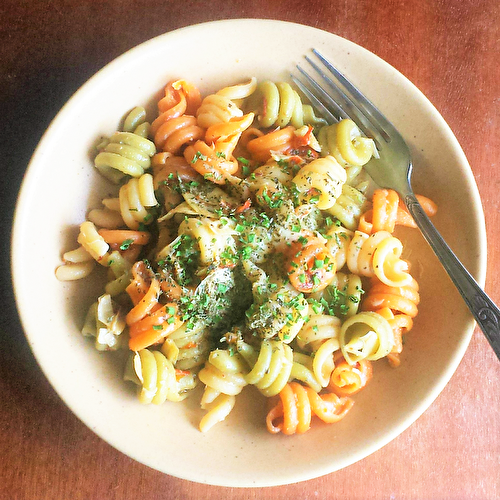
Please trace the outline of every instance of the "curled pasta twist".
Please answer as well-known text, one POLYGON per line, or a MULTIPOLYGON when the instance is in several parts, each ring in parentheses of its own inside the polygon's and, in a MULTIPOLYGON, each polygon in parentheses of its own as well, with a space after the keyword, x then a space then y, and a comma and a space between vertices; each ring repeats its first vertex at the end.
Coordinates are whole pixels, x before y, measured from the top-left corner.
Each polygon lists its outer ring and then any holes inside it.
POLYGON ((123 333, 126 327, 125 319, 118 304, 114 302, 109 294, 104 294, 99 297, 97 301, 91 305, 86 316, 82 330, 84 336, 95 338, 95 346, 97 350, 102 351, 116 350, 122 347, 124 337, 123 333))
POLYGON ((282 432, 286 435, 306 432, 310 427, 312 416, 315 415, 326 423, 334 423, 340 421, 352 407, 354 403, 350 398, 340 397, 333 393, 319 394, 309 387, 305 387, 296 382, 291 382, 284 387, 279 395, 280 399, 275 407, 270 410, 266 418, 266 424, 269 432, 274 433, 282 432))
POLYGON ((335 363, 335 367, 331 374, 328 386, 328 389, 341 397, 350 396, 355 394, 364 388, 372 378, 372 367, 371 362, 366 359, 362 359, 353 364, 349 364, 340 356, 336 356, 335 363))
POLYGON ((413 319, 417 315, 420 298, 418 291, 418 283, 413 279, 408 285, 401 287, 391 287, 386 285, 375 278, 372 278, 372 285, 368 291, 362 305, 362 310, 375 311, 386 319, 392 329, 394 337, 394 345, 387 357, 390 364, 395 367, 400 365, 400 361, 399 356, 403 349, 402 339, 404 334, 411 330, 413 326, 413 319))
POLYGON ((251 113, 238 118, 231 119, 229 122, 216 123, 208 128, 205 135, 205 142, 200 140, 191 146, 187 147, 184 153, 186 159, 196 171, 202 175, 207 179, 217 184, 225 184, 229 179, 239 168, 237 160, 233 157, 233 153, 241 135, 252 123, 254 115, 251 113))
POLYGON ((358 226, 360 219, 365 213, 369 206, 368 200, 362 192, 346 183, 342 185, 342 189, 341 193, 336 200, 334 205, 326 211, 342 223, 342 225, 351 230, 355 230, 358 226))
POLYGON ((243 113, 236 102, 249 96, 254 92, 257 86, 257 82, 255 76, 247 82, 224 88, 204 98, 197 112, 197 118, 200 126, 207 129, 216 124, 226 123, 235 118, 243 117, 243 113))
POLYGON ((326 157, 316 159, 302 167, 293 179, 293 183, 298 193, 299 200, 303 203, 315 203, 318 208, 322 210, 332 209, 342 192, 342 187, 346 180, 346 173, 344 168, 331 156, 326 157))
POLYGON ((412 278, 408 271, 408 263, 400 258, 403 248, 401 241, 393 236, 388 232, 382 231, 368 235, 359 231, 356 231, 349 245, 347 263, 349 270, 353 273, 367 277, 376 276, 379 280, 388 285, 397 287, 406 285, 410 282, 412 278))
POLYGON ((141 136, 147 138, 149 134, 151 124, 147 121, 146 110, 141 106, 137 106, 130 111, 124 120, 123 129, 124 132, 130 132, 141 136))
POLYGON ((268 397, 278 394, 287 383, 291 373, 293 362, 293 353, 291 348, 286 344, 277 340, 272 340, 264 339, 261 344, 260 350, 257 356, 247 354, 242 352, 242 354, 250 365, 252 369, 245 377, 246 382, 256 386, 262 394, 268 397))
POLYGON ((199 380, 205 384, 205 388, 201 403, 202 409, 207 409, 208 413, 204 416, 200 422, 200 431, 205 432, 217 423, 225 419, 234 406, 235 398, 247 384, 245 376, 248 372, 248 366, 245 360, 237 353, 231 353, 227 350, 216 349, 211 352, 207 361, 201 370, 198 375, 199 380))
POLYGON ((294 148, 296 135, 295 134, 295 127, 289 126, 282 129, 278 129, 252 139, 248 142, 246 146, 253 159, 259 162, 266 162, 271 157, 272 153, 277 154, 285 154, 294 148))
POLYGON ((119 201, 120 213, 123 220, 128 227, 135 230, 139 229, 140 225, 149 225, 154 219, 148 209, 157 206, 158 202, 155 196, 153 178, 152 174, 146 173, 137 178, 132 178, 120 188, 119 195, 119 201))
POLYGON ((63 264, 56 268, 56 278, 61 281, 72 281, 82 279, 91 274, 95 267, 95 261, 91 254, 81 246, 73 250, 63 253, 63 264))
POLYGON ((177 80, 168 84, 165 88, 165 95, 158 103, 159 116, 155 119, 151 125, 151 133, 154 138, 154 142, 159 150, 177 154, 188 144, 204 137, 204 129, 200 127, 194 114, 198 108, 201 102, 201 97, 197 88, 190 83, 184 80, 177 80))
POLYGON ((195 386, 194 374, 176 371, 173 365, 162 352, 155 350, 143 349, 138 352, 133 353, 130 357, 126 369, 124 379, 136 383, 139 387, 138 398, 141 403, 146 404, 152 403, 158 405, 162 404, 167 400, 176 402, 184 399, 187 395, 188 391, 195 386))
POLYGON ((351 166, 358 167, 365 165, 377 152, 375 144, 373 140, 362 136, 356 124, 351 119, 344 119, 335 124, 326 127, 322 127, 318 135, 318 139, 322 148, 322 154, 331 155, 343 166, 347 167, 351 166))
POLYGON ((350 365, 362 359, 366 359, 370 361, 379 359, 388 355, 391 351, 394 345, 394 336, 391 327, 385 318, 379 314, 374 312, 360 312, 349 318, 343 323, 339 335, 339 341, 341 350, 345 359, 350 365))
MULTIPOLYGON (((373 208, 364 212, 359 221, 359 225, 358 229, 368 234, 380 231, 385 231, 393 233, 396 225, 400 225, 410 227, 417 227, 413 219, 399 196, 394 190, 386 189, 378 189, 374 191, 372 200, 373 208)), ((437 207, 433 201, 420 195, 416 195, 425 212, 429 216, 433 216, 437 211, 437 207)))
POLYGON ((211 347, 208 338, 208 329, 202 324, 197 324, 191 325, 184 323, 184 324, 170 335, 169 334, 168 340, 172 341, 171 347, 175 350, 175 367, 182 370, 189 370, 201 366, 206 360, 211 347))
POLYGON ((275 126, 283 128, 290 124, 295 128, 299 128, 307 124, 313 125, 326 124, 324 120, 315 116, 313 109, 310 105, 303 104, 299 95, 287 82, 279 82, 277 83, 267 80, 259 83, 257 90, 248 103, 252 110, 257 110, 259 123, 262 127, 267 128, 275 126))
POLYGON ((103 265, 108 265, 108 259, 110 246, 99 233, 95 225, 89 221, 85 221, 80 225, 80 229, 77 241, 97 262, 103 265))
POLYGON ((151 166, 151 158, 156 152, 155 144, 147 138, 132 132, 117 132, 109 138, 108 144, 95 156, 94 164, 100 173, 112 181, 117 183, 123 178, 124 174, 133 177, 139 177, 151 166))
POLYGON ((297 337, 297 343, 300 348, 310 350, 314 355, 312 362, 312 370, 316 379, 322 388, 328 385, 330 375, 334 368, 333 353, 340 349, 339 338, 341 323, 340 319, 334 316, 323 314, 314 314, 314 308, 310 308, 309 319, 302 328, 297 337))

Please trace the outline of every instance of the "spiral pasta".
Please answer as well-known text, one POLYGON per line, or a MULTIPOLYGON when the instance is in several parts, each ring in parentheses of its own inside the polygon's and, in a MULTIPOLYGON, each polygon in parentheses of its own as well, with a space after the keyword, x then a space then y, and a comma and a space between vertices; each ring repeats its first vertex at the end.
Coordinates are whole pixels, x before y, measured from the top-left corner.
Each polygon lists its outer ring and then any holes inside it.
POLYGON ((314 160, 300 169, 299 173, 293 178, 293 183, 298 193, 299 198, 301 202, 315 203, 318 208, 322 210, 331 209, 342 192, 342 187, 346 180, 346 172, 332 156, 323 157, 314 160))
POLYGON ((407 284, 411 281, 411 276, 408 272, 408 263, 400 258, 403 248, 401 241, 394 237, 389 233, 385 231, 381 231, 368 235, 359 231, 356 231, 349 245, 347 263, 349 270, 353 273, 369 277, 372 276, 377 276, 381 281, 390 286, 403 286, 407 284))
POLYGON ((154 142, 157 148, 164 151, 176 154, 180 152, 183 147, 195 141, 203 138, 204 134, 204 129, 197 124, 196 118, 192 116, 198 108, 201 102, 201 97, 197 88, 192 84, 184 80, 178 80, 169 83, 165 88, 165 95, 158 103, 159 116, 151 123, 151 133, 154 138, 154 142))
POLYGON ((310 105, 303 104, 299 94, 287 82, 279 82, 275 83, 269 80, 259 82, 257 90, 253 97, 248 104, 252 110, 257 110, 259 124, 265 128, 275 126, 283 128, 290 124, 295 128, 299 128, 306 124, 316 125, 321 124, 326 124, 324 120, 315 116, 313 109, 310 105))
POLYGON ((353 401, 348 398, 339 398, 336 394, 330 393, 320 395, 310 388, 303 387, 300 383, 292 382, 284 387, 280 393, 280 400, 276 406, 270 410, 266 418, 267 428, 272 433, 282 432, 287 435, 306 432, 310 427, 312 415, 316 416, 327 423, 335 423, 342 419, 352 407, 353 401))
POLYGON ((339 335, 339 342, 342 353, 346 361, 351 364, 363 359, 372 360, 376 360, 386 356, 391 352, 394 344, 394 336, 391 327, 385 318, 377 313, 373 312, 360 312, 346 320, 342 325, 339 335))
POLYGON ((251 95, 255 90, 257 86, 257 82, 254 76, 248 82, 227 87, 205 97, 197 111, 197 117, 199 125, 207 129, 214 125, 228 122, 232 119, 242 117, 243 113, 235 101, 239 101, 251 95))
POLYGON ((187 392, 194 387, 194 379, 192 374, 188 373, 178 373, 170 361, 159 351, 152 351, 148 349, 144 349, 131 355, 128 369, 125 374, 125 380, 131 380, 139 386, 138 398, 141 403, 146 404, 152 403, 158 405, 163 404, 166 400, 177 402, 182 400, 187 396, 187 392))
POLYGON ((251 370, 245 377, 246 382, 256 386, 262 394, 268 397, 278 394, 286 384, 290 376, 293 364, 293 353, 291 348, 286 344, 280 341, 274 340, 262 340, 261 347, 258 356, 253 365, 251 370))
POLYGON ((373 140, 362 136, 356 124, 351 119, 344 119, 335 124, 322 128, 318 136, 318 139, 322 147, 323 154, 328 154, 333 156, 339 163, 345 167, 360 167, 367 163, 377 151, 373 140))
POLYGON ((108 144, 99 153, 95 158, 94 163, 96 168, 106 177, 115 182, 120 181, 124 174, 133 177, 140 177, 151 164, 151 157, 157 152, 154 143, 147 138, 133 132, 117 132, 109 138, 108 144))
POLYGON ((240 393, 247 384, 245 376, 248 372, 248 366, 244 359, 237 353, 232 354, 227 350, 216 349, 211 352, 208 359, 203 368, 198 375, 200 381, 205 384, 205 388, 201 403, 202 408, 208 410, 208 413, 204 416, 200 422, 200 430, 205 433, 216 423, 224 420, 234 406, 235 400, 234 396, 240 393))

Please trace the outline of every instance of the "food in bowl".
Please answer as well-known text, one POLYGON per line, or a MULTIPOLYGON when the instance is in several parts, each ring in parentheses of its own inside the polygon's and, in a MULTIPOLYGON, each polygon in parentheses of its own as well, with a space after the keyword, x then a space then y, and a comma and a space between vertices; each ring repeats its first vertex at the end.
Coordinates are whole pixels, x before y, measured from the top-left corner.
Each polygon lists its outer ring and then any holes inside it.
MULTIPOLYGON (((265 425, 271 433, 293 434, 308 431, 313 415, 328 423, 339 422, 353 406, 355 394, 366 387, 372 376, 372 363, 384 359, 397 368, 405 334, 411 329, 418 310, 419 294, 400 240, 394 234, 399 225, 416 227, 396 192, 376 187, 362 166, 377 159, 374 141, 364 136, 350 119, 327 125, 288 83, 254 79, 226 87, 203 98, 197 88, 186 80, 169 81, 152 122, 142 106, 126 114, 121 130, 99 142, 93 165, 114 187, 115 195, 102 199, 102 207, 93 208, 79 228, 78 248, 64 254, 64 263, 55 272, 61 281, 86 278, 98 265, 108 268, 108 280, 87 313, 82 330, 101 351, 128 349, 130 353, 124 371, 124 380, 136 384, 142 404, 183 401, 200 382, 205 387, 200 405, 206 412, 198 426, 204 432, 227 417, 244 387, 253 385, 270 403, 265 425)), ((418 197, 429 216, 437 212, 434 202, 422 196, 418 197)))

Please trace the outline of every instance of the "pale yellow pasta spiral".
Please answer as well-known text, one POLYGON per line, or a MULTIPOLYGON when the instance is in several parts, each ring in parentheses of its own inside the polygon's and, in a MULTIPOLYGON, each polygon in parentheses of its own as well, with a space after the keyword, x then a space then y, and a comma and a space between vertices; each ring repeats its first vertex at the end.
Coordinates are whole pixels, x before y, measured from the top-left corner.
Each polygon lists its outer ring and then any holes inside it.
POLYGON ((199 380, 205 384, 205 390, 201 402, 201 407, 209 411, 202 419, 200 423, 200 431, 205 432, 217 423, 225 419, 234 406, 235 398, 247 384, 245 377, 249 370, 248 365, 242 356, 237 353, 232 353, 227 350, 217 349, 211 352, 207 361, 202 369, 198 374, 199 380))
POLYGON ((207 129, 216 124, 229 122, 231 119, 243 116, 243 112, 234 101, 244 99, 253 93, 257 85, 256 79, 252 78, 249 82, 223 88, 214 94, 205 97, 197 111, 197 119, 200 126, 207 129))
POLYGON ((388 355, 392 350, 394 343, 394 335, 391 327, 387 320, 379 314, 374 312, 360 312, 346 320, 342 325, 339 336, 340 346, 343 355, 348 363, 353 364, 362 359, 372 360, 376 360, 388 355))
POLYGON ((156 206, 158 202, 155 197, 153 181, 153 176, 150 174, 144 174, 137 179, 131 179, 124 185, 120 188, 119 195, 120 212, 123 220, 128 227, 135 230, 139 228, 140 224, 148 224, 152 222, 153 218, 147 209, 156 206))
POLYGON ((297 190, 300 202, 305 203, 315 202, 317 207, 322 210, 327 210, 333 207, 337 199, 342 194, 342 187, 346 180, 346 173, 344 168, 331 156, 316 159, 302 167, 298 173, 293 179, 293 183, 297 190))
POLYGON ((252 368, 245 378, 247 383, 256 386, 262 394, 268 397, 278 394, 288 381, 291 373, 293 362, 293 353, 291 348, 286 344, 277 340, 263 340, 257 357, 241 352, 252 368))
POLYGON ((387 231, 379 231, 370 235, 370 236, 360 231, 356 231, 349 245, 347 261, 348 268, 352 273, 368 277, 375 276, 381 281, 387 285, 395 287, 405 286, 411 282, 412 278, 408 271, 408 263, 400 258, 403 248, 401 241, 393 236, 387 231))
POLYGON ((162 352, 156 350, 144 349, 131 355, 124 379, 135 382, 139 387, 138 397, 140 402, 144 404, 163 404, 166 400, 173 401, 181 401, 187 396, 187 392, 195 386, 194 376, 191 374, 183 374, 183 377, 177 380, 176 372, 174 366, 165 356, 162 352))

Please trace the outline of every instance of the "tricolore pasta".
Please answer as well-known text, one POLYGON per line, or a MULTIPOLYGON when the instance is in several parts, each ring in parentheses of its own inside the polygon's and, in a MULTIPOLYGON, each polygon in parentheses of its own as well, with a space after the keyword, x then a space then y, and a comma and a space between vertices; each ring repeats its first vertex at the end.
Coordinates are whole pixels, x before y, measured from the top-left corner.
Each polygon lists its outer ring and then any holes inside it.
MULTIPOLYGON (((124 379, 137 385, 140 402, 157 404, 184 400, 198 383, 203 385, 201 431, 206 431, 230 413, 239 393, 251 385, 271 402, 265 425, 271 433, 295 434, 307 431, 314 415, 328 424, 341 420, 353 407, 353 396, 370 382, 373 362, 385 357, 393 367, 399 365, 403 337, 411 328, 419 303, 418 285, 403 254, 403 244, 393 233, 398 225, 415 226, 396 192, 376 187, 362 168, 377 153, 374 141, 363 136, 350 119, 328 126, 288 83, 251 80, 203 97, 194 85, 182 79, 168 83, 150 124, 143 108, 137 107, 126 115, 122 129, 98 144, 94 167, 116 186, 116 195, 102 200, 102 206, 92 209, 80 227, 77 249, 65 253, 55 276, 62 280, 82 279, 100 265, 107 268, 108 278, 101 294, 90 307, 81 333, 94 339, 97 350, 129 350, 124 379)), ((419 197, 429 216, 437 210, 431 199, 419 197)))

